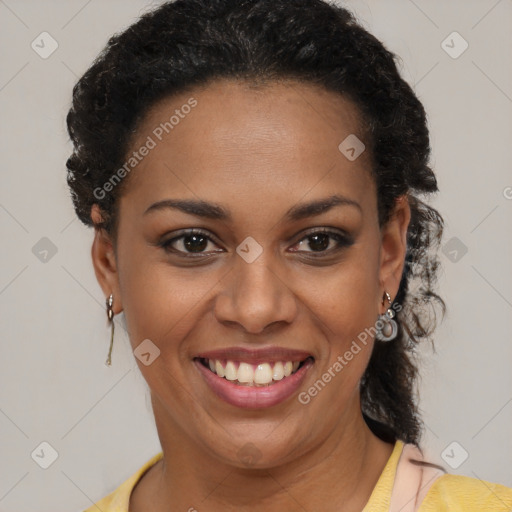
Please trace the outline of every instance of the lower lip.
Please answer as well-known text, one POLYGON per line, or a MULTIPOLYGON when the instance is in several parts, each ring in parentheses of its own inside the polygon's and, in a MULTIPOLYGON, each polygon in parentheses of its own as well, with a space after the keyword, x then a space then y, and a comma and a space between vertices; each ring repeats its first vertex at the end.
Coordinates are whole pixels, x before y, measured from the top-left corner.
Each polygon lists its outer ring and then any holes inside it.
POLYGON ((291 396, 299 387, 302 383, 309 369, 313 365, 313 361, 309 359, 293 374, 268 386, 245 386, 239 385, 220 377, 204 366, 197 358, 194 362, 213 392, 219 397, 228 403, 234 406, 247 409, 257 409, 269 407, 279 404, 291 396))

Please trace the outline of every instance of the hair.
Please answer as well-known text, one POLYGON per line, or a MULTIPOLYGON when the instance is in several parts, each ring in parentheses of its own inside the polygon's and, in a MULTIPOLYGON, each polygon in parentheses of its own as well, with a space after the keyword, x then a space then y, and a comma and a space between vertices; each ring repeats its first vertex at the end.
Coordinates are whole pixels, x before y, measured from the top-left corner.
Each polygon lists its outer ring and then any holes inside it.
POLYGON ((419 412, 417 385, 418 375, 417 346, 425 340, 430 340, 437 323, 435 307, 440 305, 444 316, 446 308, 444 301, 434 290, 439 263, 437 251, 443 232, 443 219, 439 213, 420 199, 420 195, 438 192, 436 177, 429 164, 430 144, 425 110, 412 89, 401 77, 396 64, 397 56, 386 49, 381 42, 362 27, 351 12, 337 5, 317 0, 175 0, 146 13, 124 31, 113 36, 73 89, 72 105, 67 116, 68 131, 73 144, 73 152, 67 161, 67 178, 76 213, 84 224, 105 230, 115 239, 117 227, 117 206, 127 179, 99 200, 93 192, 102 187, 123 164, 139 122, 153 105, 161 99, 207 85, 216 80, 229 79, 254 84, 291 80, 318 86, 347 98, 357 106, 365 133, 365 145, 372 158, 371 174, 376 183, 379 227, 389 222, 397 197, 407 194, 411 210, 404 269, 395 301, 402 307, 395 317, 398 327, 397 338, 387 343, 377 341, 360 384, 362 415, 372 430, 383 439, 398 439, 418 445, 423 427, 419 412), (93 225, 90 214, 93 203, 100 207, 102 222, 93 225))

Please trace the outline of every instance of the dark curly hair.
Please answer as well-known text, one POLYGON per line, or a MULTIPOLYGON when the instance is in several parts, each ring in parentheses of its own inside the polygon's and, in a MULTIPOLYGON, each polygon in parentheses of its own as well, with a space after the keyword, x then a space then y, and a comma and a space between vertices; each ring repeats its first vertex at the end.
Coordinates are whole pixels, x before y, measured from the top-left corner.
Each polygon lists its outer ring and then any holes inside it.
POLYGON ((216 79, 229 78, 257 84, 290 79, 319 86, 348 98, 357 106, 366 132, 365 144, 372 158, 372 175, 376 182, 379 224, 381 228, 389 220, 398 197, 407 193, 411 209, 405 266, 395 301, 403 306, 396 316, 398 335, 391 343, 376 342, 367 368, 360 383, 362 413, 370 428, 381 438, 419 444, 423 426, 418 409, 417 392, 418 362, 415 348, 423 340, 430 340, 437 323, 434 306, 441 306, 443 317, 446 309, 444 301, 433 291, 439 263, 436 252, 443 233, 443 220, 439 213, 420 199, 419 195, 438 191, 435 175, 429 165, 430 145, 425 110, 412 89, 400 76, 394 55, 360 25, 348 10, 321 0, 178 0, 167 2, 147 13, 121 33, 114 35, 73 89, 72 106, 67 116, 67 127, 75 149, 67 161, 68 181, 77 216, 87 225, 93 225, 90 215, 92 204, 99 204, 103 219, 96 227, 107 231, 115 242, 117 223, 117 204, 127 180, 99 199, 94 191, 103 185, 123 163, 138 125, 151 106, 164 97, 207 85, 216 79))

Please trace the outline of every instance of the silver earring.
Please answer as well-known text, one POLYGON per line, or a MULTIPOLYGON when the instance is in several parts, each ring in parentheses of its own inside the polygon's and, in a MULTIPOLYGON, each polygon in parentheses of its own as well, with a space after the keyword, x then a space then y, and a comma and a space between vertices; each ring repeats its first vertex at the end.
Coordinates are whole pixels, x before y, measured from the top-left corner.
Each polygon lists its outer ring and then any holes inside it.
POLYGON ((384 297, 388 300, 389 306, 385 314, 380 314, 375 326, 376 328, 376 339, 383 342, 387 342, 393 340, 397 336, 398 330, 398 326, 396 322, 393 318, 395 317, 395 313, 391 307, 392 303, 390 295, 386 292, 384 292, 382 303, 384 305, 384 297))
POLYGON ((113 345, 114 335, 114 323, 113 300, 113 296, 112 294, 106 299, 107 317, 111 325, 111 333, 110 346, 107 359, 105 364, 108 366, 111 366, 111 357, 113 345))

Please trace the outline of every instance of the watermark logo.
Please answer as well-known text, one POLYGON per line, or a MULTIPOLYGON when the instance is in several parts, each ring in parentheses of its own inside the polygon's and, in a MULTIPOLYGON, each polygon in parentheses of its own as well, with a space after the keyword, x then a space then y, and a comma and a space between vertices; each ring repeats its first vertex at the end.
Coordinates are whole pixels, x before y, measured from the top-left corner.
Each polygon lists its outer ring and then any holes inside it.
POLYGON ((32 248, 32 253, 43 263, 49 262, 58 251, 57 247, 50 239, 46 237, 42 237, 32 248))
POLYGON ((47 59, 56 51, 58 47, 58 43, 48 32, 44 31, 39 34, 31 43, 31 48, 43 59, 47 59))
POLYGON ((237 246, 236 251, 247 263, 252 263, 262 254, 263 250, 262 246, 252 237, 248 236, 237 246))
POLYGON ((134 355, 146 366, 148 366, 152 364, 156 358, 160 356, 160 350, 150 339, 145 339, 138 345, 134 351, 134 355))
POLYGON ((457 237, 451 237, 442 248, 443 253, 452 263, 456 263, 460 261, 468 251, 468 247, 457 237))
POLYGON ((457 59, 466 51, 469 46, 468 42, 464 39, 460 33, 454 31, 447 36, 441 43, 441 48, 453 59, 457 59))
POLYGON ((350 134, 339 144, 338 148, 341 153, 350 161, 355 161, 365 150, 365 146, 363 142, 354 134, 350 134))
POLYGON ((454 441, 445 448, 441 454, 441 456, 446 463, 453 469, 459 468, 468 458, 470 454, 456 441, 454 441))
POLYGON ((58 453, 49 442, 43 441, 33 450, 31 454, 31 458, 43 469, 47 469, 58 459, 58 453))
POLYGON ((257 463, 261 459, 262 455, 261 451, 252 443, 250 442, 244 445, 237 453, 238 459, 246 465, 251 466, 257 463))

